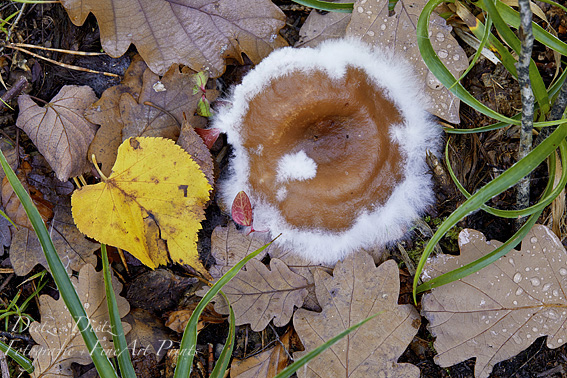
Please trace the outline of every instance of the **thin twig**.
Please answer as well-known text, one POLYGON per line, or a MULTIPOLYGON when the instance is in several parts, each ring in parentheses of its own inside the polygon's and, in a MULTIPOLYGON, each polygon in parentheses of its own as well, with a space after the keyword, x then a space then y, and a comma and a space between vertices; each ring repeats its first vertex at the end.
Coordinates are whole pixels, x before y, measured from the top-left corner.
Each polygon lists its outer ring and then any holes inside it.
POLYGON ((8 365, 6 359, 6 355, 2 352, 0 350, 0 369, 2 374, 2 378, 10 378, 10 373, 8 365))
POLYGON ((102 74, 106 76, 115 77, 120 78, 120 75, 114 74, 115 73, 103 72, 89 69, 81 67, 58 62, 52 59, 45 57, 22 48, 14 45, 5 45, 5 47, 11 48, 22 52, 35 57, 66 68, 79 71, 91 73, 102 74))
MULTIPOLYGON (((553 121, 562 119, 564 113, 567 106, 567 80, 565 80, 562 85, 560 91, 555 100, 547 118, 548 121, 553 121)), ((536 139, 535 145, 538 145, 548 136, 556 129, 557 125, 554 126, 544 127, 538 135, 536 139)))
MULTIPOLYGON (((529 76, 529 67, 533 48, 532 13, 529 0, 518 0, 521 22, 519 30, 521 42, 521 50, 518 61, 516 65, 518 76, 518 81, 521 91, 522 111, 520 141, 518 156, 518 161, 526 156, 532 149, 532 140, 534 109, 534 97, 529 76)), ((529 206, 530 188, 529 175, 520 180, 517 186, 517 207, 521 209, 529 206)), ((519 219, 517 223, 523 223, 519 219)))
POLYGON ((6 103, 7 104, 15 97, 16 97, 24 90, 27 85, 27 79, 22 75, 12 86, 11 88, 2 95, 0 103, 0 111, 7 109, 6 103))
POLYGON ((19 12, 18 16, 17 16, 15 21, 12 24, 8 32, 6 40, 10 40, 11 36, 12 33, 18 23, 21 18, 26 6, 25 2, 20 9, 19 12))
POLYGON ((31 44, 19 43, 13 43, 6 46, 9 47, 15 47, 28 48, 44 50, 48 51, 57 52, 73 55, 86 56, 95 56, 106 55, 105 53, 99 52, 88 52, 68 50, 63 49, 51 48, 31 44))

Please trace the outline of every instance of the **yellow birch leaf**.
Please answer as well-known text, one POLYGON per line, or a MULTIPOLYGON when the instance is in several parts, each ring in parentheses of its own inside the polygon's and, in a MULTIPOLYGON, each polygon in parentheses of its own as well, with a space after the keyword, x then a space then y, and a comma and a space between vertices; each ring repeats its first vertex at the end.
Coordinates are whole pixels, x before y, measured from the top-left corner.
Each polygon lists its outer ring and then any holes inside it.
POLYGON ((127 250, 144 264, 152 268, 166 264, 171 260, 176 263, 187 264, 206 275, 206 271, 199 261, 196 245, 197 233, 201 228, 201 222, 204 218, 204 205, 208 201, 211 188, 199 167, 185 151, 171 140, 162 138, 146 138, 141 137, 127 139, 120 145, 116 162, 109 177, 102 182, 95 185, 86 186, 74 192, 72 198, 72 211, 75 223, 82 233, 100 242, 127 250))

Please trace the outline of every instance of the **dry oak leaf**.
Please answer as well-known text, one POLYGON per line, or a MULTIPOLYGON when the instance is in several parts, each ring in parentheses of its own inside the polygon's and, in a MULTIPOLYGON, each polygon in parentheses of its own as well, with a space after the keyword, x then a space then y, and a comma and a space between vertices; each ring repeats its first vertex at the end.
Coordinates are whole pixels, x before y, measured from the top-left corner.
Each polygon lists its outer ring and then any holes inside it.
MULTIPOLYGON (((222 288, 234 311, 236 319, 236 325, 250 324, 252 330, 258 332, 266 328, 272 318, 276 327, 281 327, 287 324, 293 315, 294 307, 301 307, 308 292, 308 284, 307 279, 293 272, 279 259, 271 259, 269 270, 262 262, 252 259, 245 266, 246 270, 242 270, 222 288)), ((217 300, 215 304, 215 310, 222 314, 228 314, 229 310, 224 300, 217 300)))
POLYGON ((79 230, 88 236, 100 242, 124 249, 152 269, 166 264, 171 260, 176 263, 189 265, 208 277, 206 270, 200 263, 196 245, 197 233, 201 228, 201 222, 204 218, 204 204, 208 201, 211 188, 204 175, 191 157, 171 140, 162 138, 130 138, 119 147, 117 159, 111 175, 102 182, 95 185, 85 186, 73 193, 72 200, 73 217, 79 230))
MULTIPOLYGON (((459 99, 440 83, 429 70, 421 57, 417 43, 416 28, 418 17, 428 0, 420 0, 398 1, 394 9, 394 15, 390 16, 388 8, 388 0, 359 0, 355 2, 350 24, 347 29, 347 36, 355 36, 373 45, 392 49, 413 65, 418 76, 423 78, 423 85, 432 105, 429 110, 433 114, 452 123, 459 123, 459 99)), ((430 19, 429 28, 432 45, 438 56, 456 78, 469 66, 466 54, 451 34, 452 28, 446 24, 445 20, 434 13, 430 19)))
MULTIPOLYGON (((32 377, 52 378, 73 377, 71 366, 73 362, 85 365, 93 362, 80 333, 62 298, 56 300, 48 295, 41 295, 40 304, 41 323, 33 322, 29 328, 30 334, 37 344, 30 350, 30 355, 34 360, 34 370, 32 377)), ((112 349, 112 338, 105 292, 104 281, 102 272, 96 272, 92 265, 87 264, 80 270, 78 278, 72 277, 72 282, 83 305, 92 327, 95 331, 102 347, 107 351, 112 349)), ((116 298, 120 317, 124 317, 129 311, 129 303, 119 294, 123 285, 113 276, 112 283, 116 298)), ((128 333, 131 325, 123 322, 124 332, 128 333)))
POLYGON ((125 74, 124 78, 120 84, 106 89, 102 94, 100 99, 85 110, 85 118, 91 122, 100 126, 95 135, 94 139, 89 147, 88 154, 88 160, 94 154, 100 166, 101 171, 106 175, 110 175, 112 167, 116 159, 117 150, 122 141, 122 132, 123 124, 120 112, 120 98, 123 93, 129 93, 136 99, 138 98, 142 89, 142 76, 147 67, 145 63, 138 54, 133 59, 125 74))
MULTIPOLYGON (((326 13, 313 9, 302 26, 299 32, 300 40, 296 43, 295 47, 314 47, 324 40, 336 38, 342 38, 346 35, 346 30, 351 19, 351 13, 327 12, 326 13)), ((351 0, 340 0, 336 3, 344 3, 351 2, 351 0)))
POLYGON ((230 378, 273 378, 287 366, 290 360, 289 356, 289 352, 291 345, 291 338, 294 330, 291 327, 279 340, 274 347, 242 360, 234 358, 231 364, 230 373, 230 378))
POLYGON ((315 283, 318 300, 323 310, 319 313, 300 309, 296 312, 293 319, 294 327, 305 348, 304 352, 295 353, 294 357, 300 356, 314 349, 339 333, 374 314, 380 314, 357 330, 342 339, 298 371, 298 377, 388 377, 396 378, 419 377, 421 373, 417 367, 410 364, 396 362, 416 334, 420 324, 420 316, 412 305, 398 305, 399 285, 399 269, 392 259, 376 267, 371 256, 365 253, 357 253, 349 256, 342 262, 336 263, 333 277, 321 270, 315 272, 315 283))
POLYGON ((242 53, 246 54, 253 63, 257 63, 274 49, 285 45, 283 38, 278 35, 278 31, 285 25, 285 16, 281 10, 269 0, 147 0, 126 2, 114 0, 63 0, 62 4, 67 11, 73 23, 78 26, 82 25, 90 12, 94 14, 99 24, 102 47, 111 57, 118 57, 124 54, 132 42, 152 71, 161 75, 173 64, 184 64, 196 71, 209 70, 214 78, 222 75, 225 69, 225 59, 230 58, 242 62, 242 53))
POLYGON ((72 177, 79 176, 91 168, 87 160, 88 148, 94 137, 97 127, 85 119, 83 115, 87 107, 97 100, 93 90, 87 86, 64 86, 54 98, 44 107, 40 107, 27 95, 19 95, 18 102, 20 110, 16 125, 27 134, 55 172, 58 180, 65 181, 72 177))
MULTIPOLYGON (((247 235, 237 230, 233 223, 229 223, 227 227, 217 226, 213 231, 211 238, 211 254, 215 259, 215 264, 210 267, 209 272, 214 279, 218 279, 245 257, 269 242, 262 233, 255 232, 247 235)), ((262 260, 268 251, 278 247, 272 244, 254 258, 258 260, 262 260)))
MULTIPOLYGON (((97 260, 94 252, 100 248, 99 243, 94 243, 86 239, 77 228, 73 222, 69 200, 62 200, 54 209, 54 217, 48 225, 55 249, 63 263, 69 273, 73 271, 78 271, 86 264, 96 265, 97 260)), ((38 264, 49 270, 49 267, 39 240, 35 232, 24 227, 22 227, 14 233, 10 250, 10 262, 16 274, 20 276, 25 276, 38 264)))
MULTIPOLYGON (((488 377, 494 365, 515 355, 525 349, 539 337, 547 335, 547 347, 556 348, 567 342, 567 294, 567 254, 559 239, 545 226, 535 225, 522 242, 521 251, 513 250, 499 260, 476 273, 454 282, 434 289, 422 299, 422 314, 428 319, 430 332, 436 337, 435 350, 439 353, 434 359, 442 368, 476 356, 475 377, 482 378, 488 377)), ((488 242, 483 234, 475 230, 465 229, 459 234, 460 256, 441 255, 426 266, 424 278, 434 277, 467 264, 491 252, 503 243, 496 241, 488 242)))

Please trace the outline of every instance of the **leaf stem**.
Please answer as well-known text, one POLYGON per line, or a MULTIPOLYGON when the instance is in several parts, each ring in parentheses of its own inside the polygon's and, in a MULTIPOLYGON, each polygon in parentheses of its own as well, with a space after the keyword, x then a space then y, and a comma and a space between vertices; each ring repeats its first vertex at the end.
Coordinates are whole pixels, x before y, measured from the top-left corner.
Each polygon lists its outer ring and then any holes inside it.
POLYGON ((96 159, 95 154, 92 154, 91 156, 93 164, 94 164, 95 168, 103 181, 107 181, 108 179, 102 172, 99 167, 96 159))

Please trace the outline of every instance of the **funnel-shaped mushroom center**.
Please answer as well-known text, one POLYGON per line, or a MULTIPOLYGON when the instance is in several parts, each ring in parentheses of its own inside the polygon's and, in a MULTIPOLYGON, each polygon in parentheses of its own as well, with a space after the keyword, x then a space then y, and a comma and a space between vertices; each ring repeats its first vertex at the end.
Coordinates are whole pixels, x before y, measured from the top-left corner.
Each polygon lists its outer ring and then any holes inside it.
POLYGON ((364 211, 371 211, 385 203, 394 188, 403 178, 403 156, 398 145, 391 138, 392 127, 403 122, 402 117, 394 103, 387 98, 381 89, 369 81, 364 71, 350 67, 341 79, 332 79, 323 71, 297 72, 272 80, 268 87, 250 101, 248 111, 243 120, 242 137, 243 145, 250 155, 250 184, 256 193, 278 208, 288 223, 299 228, 320 228, 332 231, 342 231, 352 226, 357 216, 364 211), (304 154, 316 164, 316 174, 313 178, 294 180, 278 180, 278 163, 286 156, 298 156, 304 154))

